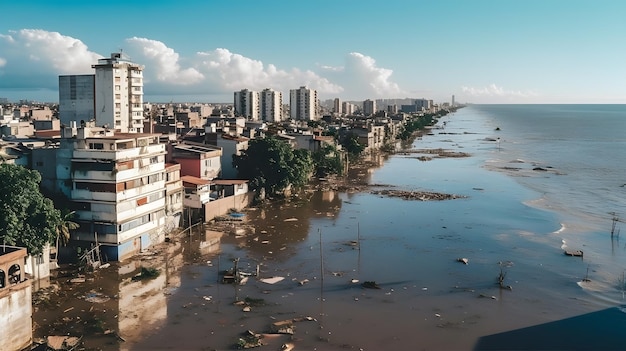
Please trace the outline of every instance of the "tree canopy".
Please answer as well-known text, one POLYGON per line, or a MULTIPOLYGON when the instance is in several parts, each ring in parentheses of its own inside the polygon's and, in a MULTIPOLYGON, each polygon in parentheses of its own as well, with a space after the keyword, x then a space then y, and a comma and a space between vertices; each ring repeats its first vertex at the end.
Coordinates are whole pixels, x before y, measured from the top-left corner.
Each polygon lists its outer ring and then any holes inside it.
POLYGON ((289 144, 275 137, 269 137, 261 139, 254 139, 249 142, 248 149, 242 152, 241 156, 233 156, 233 165, 238 171, 239 177, 245 178, 250 180, 250 187, 255 190, 262 188, 269 194, 274 194, 282 191, 290 185, 297 186, 303 186, 308 182, 309 178, 312 173, 314 165, 310 152, 303 149, 292 149, 289 144))
POLYGON ((320 177, 324 177, 331 174, 342 175, 343 171, 343 164, 341 156, 336 147, 328 144, 324 144, 320 149, 312 154, 315 166, 315 170, 316 176, 320 177))
POLYGON ((57 229, 61 221, 61 212, 54 207, 53 201, 41 194, 39 187, 41 180, 41 175, 36 171, 28 169, 18 165, 6 164, 0 164, 0 214, 0 240, 5 244, 26 247, 30 254, 36 255, 41 253, 46 244, 53 243, 57 236, 57 229))

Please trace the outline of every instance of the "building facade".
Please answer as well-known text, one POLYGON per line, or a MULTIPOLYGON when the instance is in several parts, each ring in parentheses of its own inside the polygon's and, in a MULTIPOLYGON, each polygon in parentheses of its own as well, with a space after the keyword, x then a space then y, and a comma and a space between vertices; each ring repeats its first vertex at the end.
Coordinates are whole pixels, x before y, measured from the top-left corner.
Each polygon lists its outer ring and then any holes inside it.
POLYGON ((95 118, 95 75, 91 74, 89 75, 67 75, 59 76, 59 118, 62 124, 66 126, 70 125, 71 121, 89 121, 95 118))
POLYGON ((100 245, 102 254, 109 260, 121 261, 156 243, 163 242, 165 237, 166 209, 165 144, 159 143, 159 134, 116 133, 100 128, 79 128, 70 145, 71 160, 70 175, 70 195, 80 227, 72 233, 72 238, 84 246, 100 245))
POLYGON ((26 277, 24 266, 24 261, 27 256, 27 250, 23 248, 2 245, 0 248, 0 314, 4 320, 0 329, 1 350, 14 351, 24 350, 32 344, 32 333, 33 329, 32 320, 32 291, 31 282, 26 277))
POLYGON ((95 115, 96 125, 109 128, 121 133, 143 133, 143 66, 133 63, 122 57, 122 53, 112 53, 111 57, 98 60, 98 64, 92 66, 95 70, 95 115))
POLYGON ((268 88, 261 91, 260 96, 260 114, 261 120, 271 122, 279 122, 283 120, 282 107, 282 93, 268 88))
POLYGON ((375 114, 377 109, 376 106, 376 102, 372 100, 368 99, 363 102, 363 115, 366 116, 371 116, 375 114))
POLYGON ((318 104, 317 91, 303 86, 299 88, 290 90, 290 118, 296 120, 304 120, 311 121, 319 119, 318 112, 318 104))
POLYGON ((247 90, 249 89, 244 89, 240 91, 234 92, 234 100, 235 116, 242 116, 252 120, 258 120, 260 112, 260 102, 259 93, 255 91, 247 90))

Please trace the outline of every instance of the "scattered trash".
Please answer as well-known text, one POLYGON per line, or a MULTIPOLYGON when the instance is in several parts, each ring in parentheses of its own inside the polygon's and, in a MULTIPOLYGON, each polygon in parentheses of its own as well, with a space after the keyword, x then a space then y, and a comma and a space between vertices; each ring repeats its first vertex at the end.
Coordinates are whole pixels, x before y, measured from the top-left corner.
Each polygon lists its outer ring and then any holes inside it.
POLYGON ((251 307, 250 306, 246 306, 241 310, 244 312, 249 312, 251 311, 251 307))
POLYGON ((462 263, 466 265, 470 262, 469 261, 467 258, 457 258, 457 261, 462 263))
POLYGON ((288 222, 297 221, 299 220, 296 218, 287 218, 289 219, 285 219, 284 222, 288 222))
POLYGON ((112 265, 109 263, 105 263, 107 264, 103 264, 99 266, 99 269, 104 269, 109 267, 112 265))
POLYGON ((52 350, 72 350, 78 346, 82 338, 77 337, 65 336, 47 336, 46 341, 47 347, 52 350))
POLYGON ((91 302, 94 303, 102 303, 106 302, 110 300, 110 298, 104 295, 95 292, 91 292, 85 297, 85 301, 91 302))
POLYGON ((274 277, 268 278, 260 279, 260 281, 269 284, 274 284, 283 280, 284 278, 285 277, 276 276, 278 277, 274 277))
POLYGON ((293 335, 294 331, 293 320, 284 320, 282 321, 275 322, 270 326, 270 330, 272 333, 285 334, 293 335))
POLYGON ((305 279, 300 281, 297 283, 301 286, 304 285, 310 281, 307 279, 305 279))
POLYGON ((566 250, 565 249, 564 254, 568 256, 583 257, 583 251, 579 250, 572 251, 566 250))
POLYGON ((381 287, 374 281, 364 281, 362 284, 362 285, 364 288, 375 289, 380 289, 381 287))
POLYGON ((350 283, 351 282, 353 284, 355 284, 359 282, 359 280, 357 279, 351 279, 350 283))
POLYGON ((78 277, 76 278, 70 279, 70 282, 73 283, 84 283, 86 281, 85 277, 78 277))

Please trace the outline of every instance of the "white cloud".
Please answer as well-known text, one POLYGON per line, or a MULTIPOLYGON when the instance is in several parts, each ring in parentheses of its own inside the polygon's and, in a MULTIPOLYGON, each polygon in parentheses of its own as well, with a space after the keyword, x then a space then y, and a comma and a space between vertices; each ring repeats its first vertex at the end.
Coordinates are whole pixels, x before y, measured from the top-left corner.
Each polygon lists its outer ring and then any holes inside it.
MULTIPOLYGON (((321 98, 338 97, 359 99, 389 97, 397 97, 405 93, 391 78, 393 71, 387 68, 379 67, 373 58, 356 52, 347 54, 343 66, 319 65, 313 69, 284 68, 236 53, 224 48, 198 51, 190 55, 182 55, 165 43, 148 38, 130 37, 121 45, 112 42, 111 47, 124 46, 124 53, 128 54, 133 62, 144 65, 145 91, 147 95, 182 95, 203 96, 216 95, 231 96, 232 92, 245 88, 256 90, 271 88, 285 93, 300 86, 307 86, 317 90, 321 98)), ((3 75, 0 81, 0 89, 58 89, 58 75, 69 74, 93 74, 92 66, 103 56, 90 50, 81 40, 58 33, 37 29, 24 29, 0 34, 0 67, 3 75)))
POLYGON ((253 90, 261 90, 265 88, 271 88, 285 92, 303 85, 318 90, 318 93, 335 94, 342 92, 343 88, 312 71, 294 68, 290 70, 279 69, 273 64, 264 65, 261 61, 252 59, 230 51, 224 48, 218 48, 211 51, 197 53, 198 69, 205 74, 210 82, 222 90, 230 92, 246 88, 253 90))
POLYGON ((32 71, 33 68, 40 66, 44 69, 54 68, 59 74, 71 74, 86 73, 91 70, 91 64, 95 63, 102 56, 96 53, 89 51, 87 46, 80 40, 54 32, 36 29, 24 29, 17 31, 11 31, 9 35, 1 35, 5 43, 0 43, 1 51, 7 54, 6 62, 19 70, 32 71), (22 62, 25 57, 29 61, 36 61, 37 65, 29 65, 28 62, 22 62))
POLYGON ((525 92, 517 90, 507 90, 493 83, 485 87, 472 87, 462 86, 462 92, 467 95, 473 97, 510 97, 527 98, 536 97, 538 94, 532 91, 527 91, 525 92))
POLYGON ((152 75, 159 81, 174 85, 192 85, 203 80, 204 76, 194 68, 181 69, 179 54, 159 41, 142 38, 134 37, 125 40, 130 46, 130 52, 138 52, 142 58, 141 63, 147 65, 152 75))
POLYGON ((320 68, 326 72, 326 74, 332 77, 345 87, 350 99, 385 98, 398 97, 408 94, 400 88, 398 84, 392 81, 391 78, 393 71, 390 69, 378 67, 374 58, 357 52, 352 52, 347 55, 345 59, 345 65, 340 67, 324 65, 320 65, 320 68))

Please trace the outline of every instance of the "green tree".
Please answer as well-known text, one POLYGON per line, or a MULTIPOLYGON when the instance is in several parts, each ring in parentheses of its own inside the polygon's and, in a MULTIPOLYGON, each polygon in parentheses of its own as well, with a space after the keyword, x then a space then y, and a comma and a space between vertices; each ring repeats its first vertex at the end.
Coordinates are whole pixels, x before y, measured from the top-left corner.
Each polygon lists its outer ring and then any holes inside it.
POLYGON ((0 164, 0 211, 0 239, 4 244, 26 247, 29 253, 35 255, 41 253, 46 244, 53 243, 57 236, 57 229, 61 221, 60 211, 55 208, 52 201, 41 194, 39 187, 42 178, 37 171, 27 169, 21 166, 10 164, 0 164))
POLYGON ((358 135, 354 133, 348 133, 342 140, 341 144, 344 148, 350 155, 350 156, 354 157, 358 156, 364 151, 365 147, 359 143, 358 139, 358 135))
POLYGON ((289 144, 275 137, 268 137, 261 139, 254 139, 249 142, 248 149, 242 152, 241 156, 233 156, 233 165, 238 171, 239 177, 250 180, 250 186, 254 191, 263 187, 268 194, 276 194, 286 189, 289 185, 298 186, 306 185, 313 170, 313 161, 309 151, 301 149, 293 150, 289 144))
POLYGON ((320 177, 324 177, 328 175, 333 174, 342 175, 343 168, 343 164, 340 153, 339 153, 334 145, 324 144, 320 149, 312 154, 313 159, 315 166, 315 170, 316 176, 320 177))

